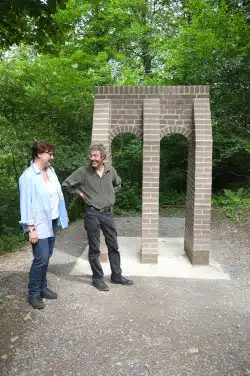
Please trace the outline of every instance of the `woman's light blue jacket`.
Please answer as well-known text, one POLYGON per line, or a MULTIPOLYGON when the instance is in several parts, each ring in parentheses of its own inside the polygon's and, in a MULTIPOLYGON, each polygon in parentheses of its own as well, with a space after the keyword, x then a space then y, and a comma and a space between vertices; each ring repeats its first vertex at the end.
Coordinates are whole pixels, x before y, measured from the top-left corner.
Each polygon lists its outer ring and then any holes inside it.
MULTIPOLYGON (((23 173, 19 179, 20 199, 21 224, 24 232, 28 232, 28 225, 35 225, 38 234, 38 238, 42 239, 54 236, 52 226, 51 206, 49 193, 45 187, 45 183, 42 177, 42 174, 39 168, 32 162, 31 164, 23 173)), ((48 179, 54 182, 57 186, 59 198, 59 202, 58 213, 59 211, 58 225, 64 228, 68 228, 68 217, 64 199, 60 184, 54 169, 50 167, 51 168, 47 168, 48 179)))

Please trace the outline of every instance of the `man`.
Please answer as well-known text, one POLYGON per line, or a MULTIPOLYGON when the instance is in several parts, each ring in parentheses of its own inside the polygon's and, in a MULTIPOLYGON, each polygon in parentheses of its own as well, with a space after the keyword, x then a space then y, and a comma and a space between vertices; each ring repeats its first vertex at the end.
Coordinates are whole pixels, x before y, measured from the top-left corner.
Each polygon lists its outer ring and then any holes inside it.
POLYGON ((103 271, 99 261, 100 249, 100 228, 103 232, 108 249, 108 253, 111 269, 111 283, 126 285, 131 285, 134 283, 122 276, 122 271, 120 265, 120 254, 118 250, 117 235, 113 218, 111 212, 115 202, 115 193, 121 188, 121 180, 113 167, 109 167, 104 163, 107 153, 102 144, 95 144, 90 147, 89 151, 90 165, 87 167, 81 167, 73 173, 63 182, 62 186, 64 190, 74 194, 82 199, 87 205, 87 210, 84 219, 84 226, 87 232, 89 247, 89 260, 93 275, 92 280, 92 285, 102 292, 110 290, 103 280, 103 271))

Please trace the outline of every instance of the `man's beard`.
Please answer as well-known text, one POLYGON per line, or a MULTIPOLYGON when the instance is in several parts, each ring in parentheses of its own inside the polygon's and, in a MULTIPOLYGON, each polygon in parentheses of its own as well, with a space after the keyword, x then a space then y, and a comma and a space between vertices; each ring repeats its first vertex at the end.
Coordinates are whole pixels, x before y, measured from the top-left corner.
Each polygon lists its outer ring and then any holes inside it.
POLYGON ((97 168, 101 166, 102 164, 102 162, 92 161, 91 160, 91 165, 92 167, 97 168), (94 163, 94 167, 93 165, 94 163))

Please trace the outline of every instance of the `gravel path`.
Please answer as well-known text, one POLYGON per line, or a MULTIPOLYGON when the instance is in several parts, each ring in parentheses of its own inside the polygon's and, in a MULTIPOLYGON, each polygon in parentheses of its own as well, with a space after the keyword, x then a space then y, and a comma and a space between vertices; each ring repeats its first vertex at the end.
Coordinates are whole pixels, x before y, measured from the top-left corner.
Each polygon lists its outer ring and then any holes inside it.
MULTIPOLYGON (((27 305, 26 296, 27 275, 31 260, 30 249, 6 255, 0 257, 0 281, 1 285, 0 302, 1 315, 0 319, 1 333, 0 369, 3 376, 141 376, 241 376, 250 375, 249 339, 249 315, 250 311, 249 286, 250 266, 249 259, 249 222, 239 223, 222 218, 215 214, 212 220, 212 258, 221 264, 222 268, 230 275, 231 281, 177 279, 171 278, 150 278, 134 277, 135 284, 132 288, 110 285, 110 293, 100 293, 91 286, 88 278, 68 275, 86 246, 86 236, 81 219, 73 223, 68 230, 59 233, 49 272, 50 286, 59 293, 59 299, 55 301, 47 301, 45 310, 35 312, 27 305)), ((183 236, 184 226, 184 218, 170 217, 161 217, 159 236, 183 236)), ((116 218, 118 234, 122 236, 140 236, 141 228, 141 219, 137 217, 116 218)))

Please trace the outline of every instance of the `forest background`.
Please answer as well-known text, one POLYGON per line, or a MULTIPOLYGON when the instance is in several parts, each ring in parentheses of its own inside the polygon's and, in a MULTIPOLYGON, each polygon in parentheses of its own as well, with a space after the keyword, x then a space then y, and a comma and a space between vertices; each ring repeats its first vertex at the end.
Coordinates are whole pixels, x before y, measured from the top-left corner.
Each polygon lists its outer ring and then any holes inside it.
MULTIPOLYGON (((248 0, 104 0, 49 0, 45 1, 29 0, 4 0, 0 5, 0 209, 0 252, 12 250, 23 238, 20 232, 18 178, 30 162, 30 147, 36 139, 45 140, 54 144, 56 148, 53 164, 61 182, 80 165, 88 163, 88 149, 91 139, 94 87, 98 85, 210 85, 213 132, 213 204, 222 208, 224 214, 238 220, 243 212, 249 214, 250 200, 250 11, 248 0)), ((142 144, 131 134, 122 134, 115 138, 112 144, 113 164, 123 181, 122 189, 117 196, 115 215, 141 215, 142 163, 142 144)), ((172 208, 168 214, 175 214, 185 206, 188 144, 184 136, 175 134, 161 140, 160 191, 160 212, 172 208)), ((84 210, 83 204, 67 196, 68 211, 71 220, 81 217, 84 210)))

